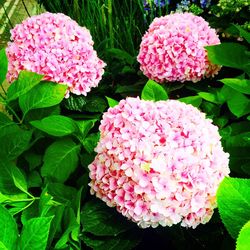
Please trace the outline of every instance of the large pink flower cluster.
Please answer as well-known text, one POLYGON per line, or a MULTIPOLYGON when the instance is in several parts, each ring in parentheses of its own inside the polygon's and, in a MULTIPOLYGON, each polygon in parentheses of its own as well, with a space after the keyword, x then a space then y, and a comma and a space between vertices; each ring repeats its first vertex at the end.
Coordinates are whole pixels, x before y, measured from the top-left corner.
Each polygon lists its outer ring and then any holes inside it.
POLYGON ((173 100, 154 102, 141 100, 137 98, 128 98, 109 110, 104 115, 100 127, 101 137, 96 149, 97 155, 94 161, 89 166, 91 182, 90 181, 91 192, 112 207, 116 206, 117 210, 143 228, 151 226, 156 228, 159 224, 167 227, 180 222, 182 226, 195 228, 198 224, 207 222, 211 217, 216 206, 216 191, 221 180, 229 174, 228 159, 229 155, 223 151, 217 127, 212 124, 210 120, 205 118, 205 114, 192 106, 173 100))
POLYGON ((215 30, 210 28, 208 23, 201 17, 196 16, 190 13, 177 13, 154 19, 151 24, 147 33, 143 36, 138 57, 137 58, 140 64, 140 68, 145 75, 149 78, 157 81, 161 83, 167 81, 181 81, 179 82, 189 81, 196 82, 200 80, 204 77, 214 76, 219 70, 220 66, 211 64, 208 59, 204 46, 219 44, 220 40, 216 34, 215 30))
POLYGON ((6 50, 9 62, 7 78, 9 82, 15 80, 21 70, 26 70, 38 73, 44 75, 44 80, 48 80, 66 84, 68 85, 68 91, 78 95, 86 95, 92 87, 96 87, 101 79, 104 72, 105 63, 97 57, 97 53, 93 48, 93 42, 89 31, 85 28, 80 26, 69 17, 62 14, 45 13, 27 19, 15 27, 11 32, 11 38, 12 42, 9 42, 6 50))

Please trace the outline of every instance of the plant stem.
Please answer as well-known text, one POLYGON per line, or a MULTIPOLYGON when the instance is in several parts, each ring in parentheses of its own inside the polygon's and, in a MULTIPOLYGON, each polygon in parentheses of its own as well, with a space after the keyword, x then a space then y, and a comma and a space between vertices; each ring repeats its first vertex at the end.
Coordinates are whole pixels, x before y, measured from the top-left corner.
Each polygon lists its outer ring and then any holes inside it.
POLYGON ((22 3, 25 9, 25 10, 29 17, 31 17, 31 15, 30 15, 25 3, 24 4, 24 0, 22 0, 22 3))
POLYGON ((5 95, 6 97, 7 95, 7 94, 3 86, 2 85, 1 83, 1 88, 3 92, 5 95))
POLYGON ((109 26, 110 42, 110 47, 113 48, 114 48, 114 37, 113 28, 112 13, 112 0, 108 0, 108 20, 109 26))
POLYGON ((8 108, 12 113, 19 123, 22 124, 22 121, 13 109, 7 104, 6 105, 8 108))

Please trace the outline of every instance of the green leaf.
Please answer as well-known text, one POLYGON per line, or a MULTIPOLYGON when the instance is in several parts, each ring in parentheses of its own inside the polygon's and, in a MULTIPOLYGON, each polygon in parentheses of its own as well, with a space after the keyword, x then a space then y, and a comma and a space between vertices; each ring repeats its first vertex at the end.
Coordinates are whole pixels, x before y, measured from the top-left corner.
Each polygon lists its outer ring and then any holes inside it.
POLYGON ((94 95, 89 95, 86 100, 86 104, 83 108, 83 111, 94 112, 102 112, 106 109, 107 105, 106 100, 102 97, 94 95))
POLYGON ((116 212, 114 208, 113 209, 109 207, 103 202, 95 199, 86 203, 83 207, 81 217, 81 222, 83 226, 83 231, 91 233, 97 236, 116 236, 121 233, 126 231, 134 227, 134 224, 116 212))
POLYGON ((236 27, 239 31, 240 32, 240 36, 243 37, 250 45, 250 33, 245 30, 238 25, 234 25, 234 27, 236 27))
POLYGON ((250 143, 246 140, 244 139, 250 136, 250 132, 246 132, 245 133, 243 129, 245 125, 248 126, 246 129, 249 131, 249 127, 248 122, 241 122, 239 123, 233 124, 229 126, 222 130, 224 133, 223 137, 224 141, 224 150, 229 153, 230 157, 230 169, 238 173, 243 173, 242 170, 246 172, 247 170, 247 166, 246 164, 250 162, 250 154, 249 156, 250 148, 250 143), (227 129, 229 131, 226 133, 227 129))
POLYGON ((38 171, 33 171, 29 173, 28 178, 28 186, 29 188, 36 187, 41 187, 43 183, 42 180, 42 179, 38 171))
POLYGON ((51 107, 35 109, 29 111, 25 118, 26 121, 42 120, 43 118, 54 115, 59 115, 61 111, 60 110, 60 104, 56 105, 51 107))
POLYGON ((144 87, 142 91, 141 98, 144 100, 150 100, 155 101, 166 100, 168 99, 168 95, 164 88, 159 84, 152 80, 149 80, 144 87))
POLYGON ((97 145, 98 142, 100 138, 100 133, 95 133, 88 135, 82 142, 82 144, 84 148, 89 154, 93 153, 94 150, 97 145))
POLYGON ((117 59, 125 62, 126 63, 130 64, 130 65, 134 63, 135 62, 135 58, 130 55, 130 54, 123 50, 115 48, 110 48, 112 49, 107 49, 106 52, 112 57, 117 58, 117 59))
POLYGON ((72 232, 74 230, 78 228, 79 228, 79 226, 76 219, 73 209, 71 207, 66 209, 65 210, 64 223, 66 226, 66 228, 64 232, 60 238, 57 242, 55 246, 55 249, 61 249, 66 247, 69 245, 67 244, 70 240, 70 235, 72 232))
POLYGON ((6 78, 6 76, 8 69, 8 62, 5 50, 4 48, 0 50, 0 86, 6 78))
POLYGON ((116 249, 122 250, 126 250, 135 249, 136 246, 140 243, 141 239, 141 234, 136 231, 131 231, 119 235, 115 237, 98 237, 91 235, 87 234, 83 234, 82 237, 85 244, 92 249, 97 250, 118 250, 116 249))
POLYGON ((14 182, 13 177, 13 173, 17 172, 19 171, 13 162, 9 161, 2 161, 1 159, 0 164, 0 191, 4 193, 5 194, 15 194, 19 192, 20 192, 16 186, 18 186, 14 182))
POLYGON ((199 107, 202 101, 202 98, 199 96, 190 96, 186 97, 178 99, 178 100, 187 104, 190 104, 194 106, 195 107, 199 107))
POLYGON ((9 250, 4 244, 1 240, 0 243, 0 250, 9 250))
POLYGON ((249 191, 250 187, 250 179, 246 179, 232 178, 226 177, 221 183, 217 192, 217 199, 219 211, 222 220, 227 229, 232 237, 236 239, 237 235, 238 235, 241 228, 246 222, 250 220, 250 195, 249 191))
MULTIPOLYGON (((16 249, 16 243, 18 236, 18 232, 17 225, 15 221, 7 209, 0 205, 0 223, 2 231, 1 229, 0 232, 0 241, 7 249, 12 250, 16 249)), ((1 250, 1 246, 0 244, 0 248, 1 250)))
POLYGON ((31 205, 22 212, 21 216, 21 220, 22 224, 26 224, 27 221, 33 218, 38 217, 39 217, 39 200, 35 200, 32 204, 33 205, 31 205))
POLYGON ((246 54, 247 48, 244 46, 240 44, 236 43, 222 43, 222 44, 210 46, 206 46, 206 50, 208 51, 208 57, 211 62, 215 64, 245 70, 243 71, 249 72, 249 58, 246 54))
POLYGON ((220 80, 221 82, 235 90, 240 92, 244 94, 250 94, 250 80, 244 79, 230 78, 227 78, 220 80))
POLYGON ((248 98, 244 95, 236 91, 235 91, 234 95, 232 95, 230 99, 227 101, 228 107, 233 114, 238 118, 250 113, 250 102, 249 98, 248 98))
POLYGON ((19 128, 16 123, 15 123, 8 117, 4 114, 0 112, 0 137, 4 136, 9 133, 14 132, 12 133, 18 132, 19 128))
POLYGON ((55 142, 49 146, 45 153, 44 159, 44 163, 41 169, 41 173, 43 177, 49 177, 53 180, 60 182, 62 182, 66 181, 72 172, 76 169, 78 162, 78 154, 80 149, 80 145, 78 145, 70 139, 66 139, 64 140, 60 140, 55 142))
POLYGON ((215 89, 211 90, 211 92, 199 92, 198 95, 203 99, 210 102, 217 104, 223 104, 223 103, 225 100, 221 98, 220 93, 220 89, 215 89))
POLYGON ((47 192, 52 196, 54 200, 64 204, 71 203, 74 198, 74 197, 77 192, 77 191, 75 188, 65 185, 61 183, 49 183, 47 186, 47 192))
POLYGON ((43 76, 33 72, 26 71, 22 71, 19 73, 18 80, 12 83, 8 89, 7 96, 8 103, 9 102, 21 96, 26 93, 39 83, 42 80, 43 76))
POLYGON ((65 99, 63 103, 65 104, 65 106, 68 110, 79 111, 83 111, 83 107, 87 104, 86 97, 84 96, 78 96, 70 95, 69 98, 65 99))
POLYGON ((29 151, 24 153, 24 157, 25 159, 29 164, 29 169, 32 170, 33 170, 42 164, 42 155, 34 153, 29 150, 29 151))
POLYGON ((76 121, 76 123, 78 126, 82 134, 81 137, 83 140, 87 135, 88 133, 94 126, 97 121, 96 119, 91 119, 93 120, 88 120, 76 121))
POLYGON ((66 136, 72 134, 77 131, 77 126, 74 120, 68 117, 60 115, 51 115, 53 116, 49 116, 39 121, 30 121, 31 125, 40 130, 50 135, 55 136, 66 136))
POLYGON ((60 103, 63 99, 67 88, 67 86, 65 85, 49 82, 40 82, 27 93, 23 95, 19 98, 19 104, 25 116, 30 110, 40 108, 50 107, 60 103))
POLYGON ((117 105, 119 102, 111 98, 106 96, 107 102, 108 100, 109 107, 113 107, 117 105))
POLYGON ((236 246, 236 250, 249 250, 250 248, 250 221, 248 221, 241 229, 241 230, 237 239, 236 246))
POLYGON ((31 131, 27 131, 17 128, 13 127, 9 132, 11 132, 4 135, 0 135, 0 139, 2 146, 0 152, 0 160, 4 159, 13 160, 15 159, 27 149, 28 149, 30 140, 31 140, 32 133, 31 131))
POLYGON ((27 190, 28 190, 27 186, 27 182, 21 171, 16 167, 13 166, 11 169, 11 175, 13 179, 15 186, 20 190, 25 193, 29 194, 27 190))
POLYGON ((48 237, 50 229, 50 225, 53 218, 54 217, 41 217, 37 218, 34 218, 29 220, 24 224, 21 235, 20 242, 20 250, 45 250, 47 245, 48 237))

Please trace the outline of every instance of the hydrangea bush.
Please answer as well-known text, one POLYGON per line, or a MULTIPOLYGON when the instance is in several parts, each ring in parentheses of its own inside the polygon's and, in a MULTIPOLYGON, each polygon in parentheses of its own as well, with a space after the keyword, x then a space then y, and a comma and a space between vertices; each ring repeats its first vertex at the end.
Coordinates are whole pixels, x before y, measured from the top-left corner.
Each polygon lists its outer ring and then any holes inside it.
POLYGON ((205 118, 205 114, 192 106, 174 100, 154 102, 141 100, 136 98, 128 98, 109 110, 104 114, 100 127, 101 137, 96 149, 97 155, 93 163, 89 166, 91 182, 91 193, 102 199, 109 206, 116 206, 117 210, 143 228, 151 226, 155 228, 159 225, 168 226, 181 222, 182 226, 195 228, 198 224, 209 222, 216 204, 215 195, 219 184, 223 178, 229 174, 228 161, 228 154, 223 152, 217 127, 211 124, 211 120, 205 118))
POLYGON ((11 32, 11 41, 6 49, 9 63, 7 78, 9 82, 13 82, 18 76, 20 70, 26 70, 38 73, 44 75, 44 80, 48 80, 69 85, 67 96, 70 92, 79 95, 86 95, 90 91, 92 87, 96 87, 101 79, 104 72, 105 63, 97 57, 97 54, 93 47, 94 43, 90 34, 86 28, 80 26, 74 21, 63 14, 44 13, 27 19, 15 27, 11 32))
POLYGON ((189 81, 196 82, 205 77, 211 77, 218 73, 220 66, 212 64, 208 59, 205 46, 219 44, 220 41, 214 29, 210 28, 208 23, 202 18, 189 13, 176 13, 164 17, 156 18, 149 27, 147 33, 143 36, 138 57, 137 58, 140 64, 140 68, 145 75, 149 78, 157 81, 161 83, 164 82, 181 81, 179 82, 189 81))
POLYGON ((241 9, 238 16, 214 16, 209 4, 216 7, 217 1, 184 1, 199 7, 206 3, 202 10, 196 9, 204 18, 188 13, 174 13, 155 19, 142 39, 141 48, 138 43, 148 20, 169 11, 176 11, 176 5, 183 1, 149 1, 155 9, 145 10, 142 1, 106 0, 73 1, 72 10, 67 8, 72 2, 55 0, 45 6, 62 7, 70 13, 71 19, 63 14, 46 13, 29 18, 12 30, 12 39, 6 49, 0 50, 0 109, 4 109, 0 114, 0 223, 3 229, 0 233, 0 249, 21 249, 92 249, 96 250, 165 249, 181 250, 192 249, 225 250, 232 249, 241 250, 250 249, 249 233, 250 217, 249 212, 250 196, 249 145, 250 107, 249 33, 241 27, 246 22, 245 7, 241 9), (73 19, 91 24, 102 19, 101 25, 94 24, 90 31, 78 25, 73 19), (93 46, 93 39, 98 53, 108 63, 103 75, 105 63, 98 58, 93 46), (210 26, 233 36, 218 36, 210 26), (119 4, 129 11, 130 15, 122 8, 116 8, 119 4), (231 25, 229 20, 237 20, 236 24, 231 25), (96 5, 101 7, 94 12, 96 5))

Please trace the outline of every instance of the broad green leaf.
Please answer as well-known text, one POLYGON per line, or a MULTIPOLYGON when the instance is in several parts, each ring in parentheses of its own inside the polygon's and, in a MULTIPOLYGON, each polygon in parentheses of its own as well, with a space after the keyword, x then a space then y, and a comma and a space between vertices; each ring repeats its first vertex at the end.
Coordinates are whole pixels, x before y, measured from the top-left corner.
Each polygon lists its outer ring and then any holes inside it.
POLYGON ((4 193, 5 194, 16 194, 20 192, 16 186, 13 179, 13 172, 19 171, 13 162, 9 161, 5 161, 1 160, 0 163, 0 192, 4 193))
MULTIPOLYGON (((230 134, 226 136, 224 144, 224 150, 229 153, 230 157, 230 169, 236 171, 234 172, 242 173, 242 167, 244 167, 243 171, 247 171, 246 167, 247 167, 245 164, 249 163, 250 159, 250 154, 249 156, 250 148, 250 142, 244 139, 250 136, 250 132, 243 132, 243 134, 239 129, 235 129, 229 133, 230 134), (238 130, 238 134, 234 135, 236 134, 238 130), (236 130, 236 132, 233 131, 236 130)), ((241 123, 238 124, 242 126, 245 124, 241 122, 241 123)), ((249 127, 248 126, 248 131, 249 131, 249 127)))
POLYGON ((26 93, 30 90, 42 80, 43 76, 33 72, 26 71, 22 71, 19 73, 18 80, 12 83, 8 89, 7 94, 8 102, 12 101, 26 93))
POLYGON ((45 153, 44 159, 44 163, 41 169, 42 176, 44 177, 48 177, 55 181, 62 182, 66 181, 72 172, 76 169, 78 162, 78 154, 80 149, 80 145, 78 145, 70 139, 66 139, 64 140, 60 140, 55 142, 48 147, 45 153))
POLYGON ((30 121, 41 120, 46 117, 54 115, 59 115, 60 113, 60 104, 56 105, 51 107, 35 109, 29 111, 25 118, 26 121, 30 121))
MULTIPOLYGON (((19 201, 14 203, 8 204, 10 207, 8 210, 11 215, 14 216, 17 214, 18 214, 25 210, 29 205, 30 203, 31 205, 32 201, 28 202, 29 201, 19 201)), ((27 200, 27 197, 26 198, 27 200)))
POLYGON ((129 64, 133 64, 135 62, 135 58, 130 55, 130 54, 123 50, 115 48, 109 48, 111 49, 107 49, 106 51, 108 54, 109 55, 113 57, 119 59, 117 60, 123 61, 129 64))
POLYGON ((214 119, 215 117, 219 116, 220 112, 220 106, 213 103, 208 102, 204 100, 203 101, 200 107, 202 111, 206 113, 207 117, 210 118, 214 119))
POLYGON ((26 224, 28 220, 33 219, 31 218, 39 217, 39 200, 35 200, 32 205, 31 205, 22 212, 21 216, 21 220, 22 224, 26 224))
POLYGON ((53 221, 52 219, 48 243, 48 250, 49 248, 51 243, 54 238, 54 236, 62 233, 62 218, 66 207, 62 204, 53 200, 53 198, 47 191, 47 187, 45 187, 42 192, 40 196, 39 205, 39 210, 38 208, 39 214, 40 216, 45 217, 54 216, 53 221))
POLYGON ((236 91, 235 91, 234 95, 232 95, 230 99, 227 101, 228 107, 233 114, 237 117, 239 118, 245 115, 250 113, 250 99, 248 98, 244 95, 236 91))
POLYGON ((6 78, 6 76, 8 69, 8 62, 5 50, 4 48, 0 50, 0 86, 6 78))
POLYGON ((230 78, 227 78, 220 80, 221 82, 237 91, 238 91, 244 94, 250 94, 250 80, 244 79, 230 78))
POLYGON ((18 132, 19 128, 17 124, 15 123, 8 117, 4 114, 0 112, 0 137, 1 137, 9 133, 14 132, 12 133, 18 132))
POLYGON ((227 124, 229 119, 228 118, 227 116, 223 116, 216 118, 213 120, 214 124, 221 128, 222 128, 227 124))
POLYGON ((23 95, 19 98, 19 104, 25 116, 30 110, 40 108, 50 107, 58 104, 63 100, 67 87, 68 86, 60 84, 49 82, 40 82, 27 93, 23 95))
MULTIPOLYGON (((0 223, 1 227, 0 234, 0 241, 7 249, 12 250, 16 249, 16 243, 18 236, 18 232, 17 225, 15 221, 7 209, 0 205, 0 223)), ((0 248, 1 250, 1 246, 0 244, 0 248)))
POLYGON ((60 115, 54 115, 41 119, 43 120, 37 121, 30 121, 31 125, 40 130, 53 136, 66 136, 76 132, 77 128, 77 126, 74 120, 68 117, 60 115))
POLYGON ((16 167, 13 166, 11 169, 11 175, 13 179, 14 183, 17 188, 23 192, 28 194, 27 182, 21 171, 16 167))
POLYGON ((217 199, 219 211, 222 220, 227 229, 232 237, 236 239, 236 238, 240 231, 242 227, 246 222, 250 220, 250 179, 246 179, 232 178, 226 177, 221 183, 217 192, 217 199))
POLYGON ((25 159, 29 164, 29 169, 32 170, 33 170, 42 164, 42 155, 36 153, 29 150, 29 151, 24 153, 24 157, 25 159))
POLYGON ((91 119, 93 120, 86 120, 76 121, 77 124, 82 134, 80 138, 84 139, 87 135, 88 133, 94 126, 97 121, 96 119, 91 119))
POLYGON ((72 232, 74 230, 79 228, 79 223, 78 225, 76 217, 72 208, 71 207, 66 209, 65 208, 65 213, 64 217, 63 224, 66 225, 65 230, 61 237, 60 238, 57 242, 55 246, 55 249, 61 249, 67 247, 67 244, 70 240, 70 235, 72 232))
POLYGON ((113 107, 117 105, 118 105, 119 102, 111 98, 106 96, 107 102, 108 100, 109 107, 113 107))
POLYGON ((65 185, 61 183, 48 183, 47 188, 47 192, 52 196, 54 200, 64 204, 70 204, 74 198, 77 191, 75 188, 65 185))
POLYGON ((97 250, 118 250, 116 249, 122 250, 126 250, 135 249, 136 246, 140 243, 141 239, 141 234, 136 231, 135 232, 131 231, 129 232, 123 233, 115 237, 97 237, 93 235, 87 234, 83 234, 82 237, 85 244, 92 249, 97 250))
POLYGON ((33 171, 29 173, 28 178, 28 186, 29 188, 36 187, 41 187, 43 183, 42 179, 38 171, 33 171))
POLYGON ((0 243, 0 250, 9 250, 6 246, 1 240, 0 243))
POLYGON ((82 144, 84 148, 89 154, 93 153, 94 150, 97 145, 98 142, 100 138, 100 133, 95 133, 88 135, 82 142, 82 144))
POLYGON ((37 218, 33 218, 29 220, 24 224, 21 235, 20 242, 20 250, 45 250, 47 245, 48 237, 50 229, 50 225, 53 218, 54 217, 41 217, 37 218))
POLYGON ((220 95, 219 90, 214 90, 210 92, 199 92, 198 95, 199 96, 203 99, 210 102, 217 104, 223 104, 224 100, 222 99, 220 95))
POLYGON ((141 98, 144 100, 150 100, 155 101, 166 100, 168 99, 168 95, 164 88, 159 84, 152 80, 149 80, 144 87, 142 91, 141 98))
POLYGON ((249 56, 246 55, 247 48, 244 46, 238 43, 222 43, 222 44, 210 46, 206 46, 206 50, 208 51, 208 57, 209 59, 212 63, 225 66, 245 70, 243 71, 249 72, 249 56))
POLYGON ((82 188, 77 192, 74 202, 74 210, 76 214, 76 218, 77 226, 74 227, 71 233, 71 236, 74 241, 79 242, 80 228, 81 220, 80 222, 81 214, 81 204, 82 192, 83 188, 82 188))
POLYGON ((83 231, 86 232, 91 233, 97 236, 116 236, 121 233, 126 231, 134 227, 134 224, 130 222, 115 211, 115 209, 110 208, 103 202, 95 199, 86 203, 83 207, 81 215, 81 222, 83 226, 83 231))
POLYGON ((69 110, 78 111, 82 112, 84 107, 87 103, 86 98, 85 96, 76 96, 70 95, 69 98, 65 99, 63 103, 65 104, 65 107, 69 110))
POLYGON ((5 135, 0 135, 0 139, 2 147, 1 146, 0 155, 0 159, 2 160, 4 159, 13 160, 15 159, 26 150, 28 149, 32 134, 32 132, 13 127, 12 127, 10 131, 9 132, 11 133, 5 133, 5 135))
MULTIPOLYGON (((7 193, 3 194, 1 191, 0 194, 0 203, 5 203, 6 201, 11 202, 15 202, 14 203, 22 201, 23 199, 27 199, 27 194, 23 193, 13 194, 5 194, 7 193)), ((12 203, 8 203, 10 204, 12 203)))
POLYGON ((234 27, 235 27, 239 30, 240 34, 241 38, 242 36, 250 45, 250 33, 245 30, 240 26, 238 25, 234 25, 234 27))
POLYGON ((178 100, 187 104, 190 104, 194 106, 195 107, 199 107, 202 101, 202 98, 199 96, 190 96, 186 97, 178 99, 178 100))
POLYGON ((241 229, 241 230, 237 239, 236 246, 236 250, 249 250, 250 248, 250 221, 248 221, 241 229))
POLYGON ((87 105, 83 106, 83 111, 94 112, 102 112, 107 108, 107 104, 105 98, 104 98, 100 96, 92 95, 88 95, 86 99, 86 104, 87 105))

